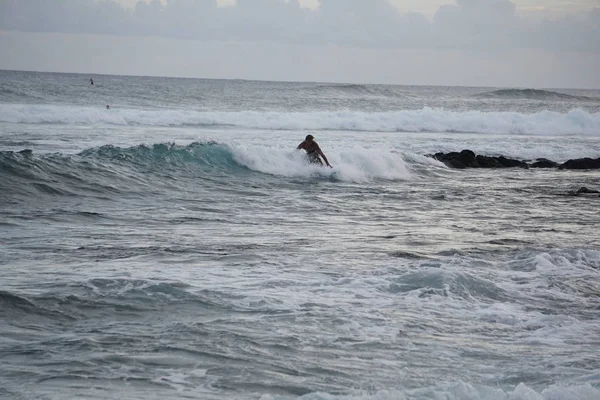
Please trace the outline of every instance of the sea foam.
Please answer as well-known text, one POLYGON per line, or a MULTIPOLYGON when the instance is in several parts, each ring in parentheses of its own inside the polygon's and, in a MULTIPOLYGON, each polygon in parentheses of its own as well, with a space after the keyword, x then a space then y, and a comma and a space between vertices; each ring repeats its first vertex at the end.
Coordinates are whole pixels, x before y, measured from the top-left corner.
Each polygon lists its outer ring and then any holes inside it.
MULTIPOLYGON (((405 400, 428 399, 463 400, 590 400, 599 398, 600 391, 588 384, 573 386, 567 386, 553 385, 538 392, 522 383, 518 385, 512 390, 504 390, 500 388, 477 385, 462 382, 452 384, 440 385, 440 387, 406 390, 382 390, 371 393, 362 393, 358 392, 335 395, 321 392, 307 394, 298 398, 304 400, 405 400)), ((284 400, 291 399, 291 396, 283 396, 263 395, 260 400, 284 400)))
POLYGON ((135 126, 229 126, 242 128, 276 130, 328 130, 351 131, 414 132, 459 132, 501 134, 560 135, 578 134, 600 136, 600 113, 593 113, 580 109, 574 109, 566 113, 545 111, 529 114, 515 112, 451 111, 426 107, 419 110, 403 110, 388 112, 367 112, 346 110, 334 111, 304 112, 248 111, 202 111, 190 109, 134 109, 114 107, 110 109, 60 105, 32 105, 0 104, 0 122, 38 124, 108 125, 135 126))
POLYGON ((255 171, 274 175, 285 176, 323 177, 335 180, 351 182, 367 182, 378 179, 387 180, 408 180, 412 176, 403 157, 400 153, 388 151, 384 152, 374 149, 348 149, 340 150, 332 149, 327 152, 329 161, 334 167, 332 169, 308 163, 304 153, 299 151, 291 151, 287 149, 275 149, 270 147, 230 145, 234 160, 239 164, 255 171))

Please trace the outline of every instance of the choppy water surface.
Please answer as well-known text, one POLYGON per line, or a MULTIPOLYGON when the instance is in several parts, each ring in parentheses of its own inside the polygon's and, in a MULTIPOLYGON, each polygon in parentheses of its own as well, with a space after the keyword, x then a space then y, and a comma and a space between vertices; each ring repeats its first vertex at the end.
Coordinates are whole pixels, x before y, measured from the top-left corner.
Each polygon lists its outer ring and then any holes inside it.
POLYGON ((529 159, 544 157, 559 161, 580 157, 600 157, 599 94, 593 91, 544 91, 211 81, 121 77, 95 77, 96 87, 86 86, 86 76, 0 72, 0 394, 9 399, 222 399, 600 399, 600 197, 566 195, 582 186, 600 189, 599 171, 527 170, 450 170, 425 154, 469 148, 480 154, 529 159), (294 148, 308 132, 314 135, 335 168, 310 167, 294 148))

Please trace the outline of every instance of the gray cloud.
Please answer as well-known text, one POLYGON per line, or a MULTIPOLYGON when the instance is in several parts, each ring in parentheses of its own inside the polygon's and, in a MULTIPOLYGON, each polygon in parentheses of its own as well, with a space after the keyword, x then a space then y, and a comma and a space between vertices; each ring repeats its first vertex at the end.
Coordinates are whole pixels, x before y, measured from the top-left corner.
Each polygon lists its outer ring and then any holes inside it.
POLYGON ((508 0, 456 0, 455 4, 441 6, 431 21, 419 13, 401 14, 385 0, 321 0, 319 9, 312 11, 301 7, 297 0, 238 0, 235 7, 218 7, 215 0, 169 0, 165 6, 158 0, 147 3, 140 0, 132 11, 124 8, 112 0, 98 2, 91 0, 0 0, 0 29, 35 32, 84 33, 135 36, 151 36, 218 41, 259 41, 316 45, 329 44, 351 47, 376 48, 444 48, 490 50, 513 48, 538 48, 548 50, 570 50, 600 52, 600 7, 585 13, 566 15, 551 19, 518 17, 513 3, 508 0))
POLYGON ((442 46, 477 47, 509 47, 515 36, 520 36, 519 19, 516 15, 516 6, 508 0, 457 0, 457 5, 446 5, 441 7, 435 15, 434 24, 436 32, 442 46))

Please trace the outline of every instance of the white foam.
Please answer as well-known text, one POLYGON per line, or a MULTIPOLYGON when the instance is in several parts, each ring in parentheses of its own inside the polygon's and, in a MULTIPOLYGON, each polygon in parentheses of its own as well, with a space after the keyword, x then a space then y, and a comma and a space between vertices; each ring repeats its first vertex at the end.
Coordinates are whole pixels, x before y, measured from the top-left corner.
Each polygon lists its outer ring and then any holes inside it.
POLYGON ((334 168, 327 168, 308 163, 304 151, 291 151, 287 148, 277 148, 265 146, 236 144, 230 146, 235 161, 239 164, 255 171, 276 175, 292 177, 296 176, 309 177, 321 177, 350 182, 369 182, 377 179, 394 180, 409 180, 411 176, 401 154, 389 150, 356 148, 340 150, 333 147, 325 153, 334 168))
POLYGON ((322 112, 270 112, 251 111, 225 112, 173 109, 158 109, 150 110, 121 108, 115 107, 110 109, 59 105, 34 105, 0 104, 0 122, 41 124, 46 123, 66 124, 166 126, 199 126, 226 125, 256 129, 283 130, 329 130, 352 131, 413 132, 465 132, 499 134, 566 135, 575 134, 600 136, 600 113, 591 113, 578 108, 566 113, 546 111, 529 114, 513 112, 488 112, 476 111, 460 112, 429 108, 388 112, 363 112, 346 110, 322 112))
MULTIPOLYGON (((588 384, 573 386, 567 386, 553 385, 538 392, 522 383, 511 390, 506 390, 480 385, 459 382, 434 388, 430 388, 407 390, 381 390, 374 393, 363 393, 357 392, 349 394, 335 395, 324 393, 312 393, 299 397, 303 400, 405 400, 428 399, 461 400, 589 400, 597 400, 600 396, 600 391, 588 384)), ((260 400, 283 400, 291 399, 291 396, 263 395, 260 400)))

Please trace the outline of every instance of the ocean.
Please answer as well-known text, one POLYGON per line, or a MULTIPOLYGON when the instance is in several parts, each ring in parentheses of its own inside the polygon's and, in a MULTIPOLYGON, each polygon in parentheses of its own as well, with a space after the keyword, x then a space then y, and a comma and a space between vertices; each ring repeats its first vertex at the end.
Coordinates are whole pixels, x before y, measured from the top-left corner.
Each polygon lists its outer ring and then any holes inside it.
POLYGON ((0 399, 289 399, 600 400, 600 196, 569 196, 580 187, 600 190, 600 170, 522 169, 452 169, 428 155, 469 149, 481 155, 562 162, 575 158, 600 157, 600 90, 473 88, 214 80, 0 71, 0 399), (332 169, 310 164, 296 146, 311 133, 331 163, 332 169))

